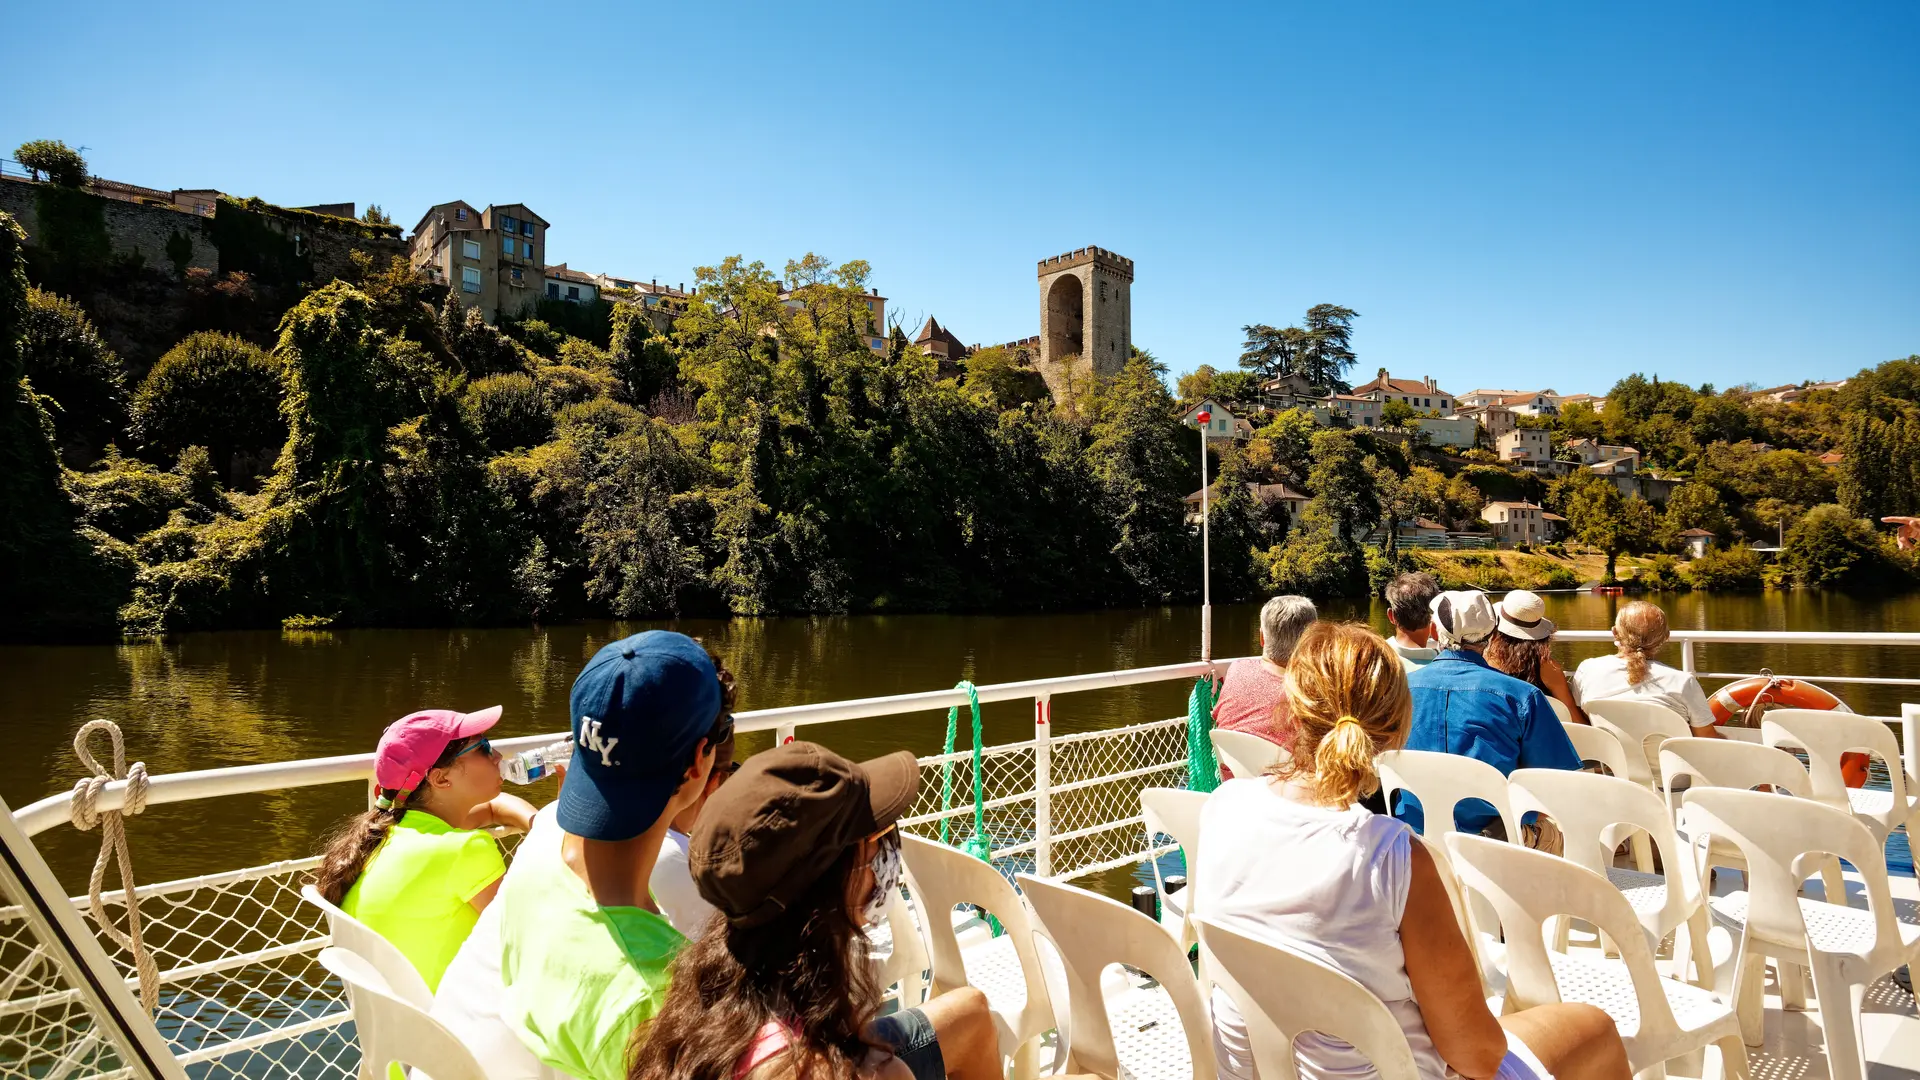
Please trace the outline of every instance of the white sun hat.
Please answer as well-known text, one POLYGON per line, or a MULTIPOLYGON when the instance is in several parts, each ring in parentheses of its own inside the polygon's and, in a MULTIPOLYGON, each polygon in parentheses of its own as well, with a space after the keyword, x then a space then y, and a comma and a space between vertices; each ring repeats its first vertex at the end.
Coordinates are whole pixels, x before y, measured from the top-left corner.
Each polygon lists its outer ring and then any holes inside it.
POLYGON ((1511 637, 1530 640, 1546 640, 1556 631, 1555 623, 1545 617, 1545 604, 1541 597, 1529 590, 1514 590, 1507 593, 1498 606, 1498 631, 1511 637))

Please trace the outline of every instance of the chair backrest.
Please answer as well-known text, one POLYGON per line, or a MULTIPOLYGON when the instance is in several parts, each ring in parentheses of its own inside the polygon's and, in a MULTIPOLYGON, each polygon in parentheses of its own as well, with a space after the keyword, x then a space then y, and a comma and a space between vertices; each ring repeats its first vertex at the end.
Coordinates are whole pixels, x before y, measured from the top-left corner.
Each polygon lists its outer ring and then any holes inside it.
POLYGON ((1880 757, 1888 770, 1894 806, 1904 806, 1906 793, 1904 760, 1892 731, 1882 720, 1850 713, 1804 709, 1777 709, 1762 715, 1762 737, 1768 747, 1794 747, 1806 750, 1809 760, 1807 771, 1811 781, 1810 798, 1837 808, 1851 808, 1841 765, 1841 756, 1850 751, 1861 751, 1880 757))
POLYGON ((360 1080, 381 1080, 393 1064, 410 1065, 437 1080, 487 1080, 486 1072, 463 1043, 428 1013, 397 994, 370 959, 336 945, 319 951, 318 961, 347 986, 361 1051, 360 1080))
MULTIPOLYGON (((1630 766, 1623 746, 1613 732, 1596 726, 1563 720, 1562 725, 1570 741, 1583 761, 1596 762, 1606 767, 1611 775, 1629 780, 1630 766)), ((1549 698, 1550 703, 1559 704, 1556 700, 1549 698)))
POLYGON ((1375 760, 1387 806, 1392 809, 1394 794, 1403 790, 1418 798, 1425 818, 1424 834, 1436 837, 1455 828, 1454 809, 1460 801, 1477 799, 1491 804, 1503 823, 1510 838, 1519 838, 1518 820, 1511 810, 1506 777, 1488 763, 1460 755, 1431 751, 1399 750, 1381 752, 1375 760))
POLYGON ((1418 1080, 1417 1068, 1400 1024, 1375 995, 1349 976, 1308 957, 1230 929, 1203 917, 1198 922, 1205 973, 1229 996, 1244 1018, 1257 1072, 1262 1077, 1294 1078, 1297 1074, 1293 1042, 1303 1032, 1317 1032, 1345 1042, 1369 1060, 1382 1080, 1418 1080))
POLYGON ((1237 779, 1261 775, 1268 766, 1279 759, 1282 753, 1280 747, 1268 740, 1248 732, 1214 729, 1210 734, 1217 758, 1237 779))
POLYGON ((1730 788, 1691 788, 1683 795, 1687 819, 1696 845, 1704 839, 1729 842, 1739 849, 1746 863, 1749 901, 1745 933, 1754 941, 1795 950, 1806 949, 1805 927, 1799 901, 1801 883, 1820 867, 1826 856, 1835 856, 1852 864, 1861 877, 1876 929, 1874 946, 1862 955, 1872 963, 1891 963, 1904 950, 1895 919, 1882 850, 1869 830, 1850 813, 1812 800, 1730 788))
POLYGON ((1553 916, 1567 915, 1590 922, 1614 941, 1634 986, 1641 1021, 1635 1039, 1661 1042, 1678 1036, 1680 1029, 1664 991, 1653 953, 1658 939, 1641 925, 1625 897, 1603 876, 1564 858, 1478 836, 1455 833, 1444 838, 1465 889, 1490 901, 1498 913, 1507 944, 1507 1007, 1522 1009, 1561 1001, 1541 928, 1553 916))
POLYGON ((1107 1078, 1119 1077, 1121 1066, 1102 990, 1102 975, 1111 964, 1122 964, 1145 972, 1168 993, 1178 1013, 1191 1063, 1184 1068, 1170 1062, 1129 1062, 1133 1075, 1190 1075, 1197 1080, 1210 1080, 1215 1076, 1210 1011, 1188 961, 1184 944, 1177 943, 1152 919, 1126 905, 1071 885, 1019 874, 1020 889, 1038 917, 1038 931, 1054 943, 1065 962, 1072 1036, 1066 1068, 1070 1072, 1089 1072, 1107 1078))
POLYGON ((1766 786, 1799 796, 1810 796, 1811 786, 1807 772, 1793 756, 1785 751, 1756 743, 1726 739, 1689 737, 1664 741, 1660 756, 1663 788, 1671 811, 1678 808, 1680 792, 1674 790, 1675 781, 1685 777, 1690 786, 1747 789, 1766 786))
POLYGON ((1669 738, 1691 737, 1691 729, 1684 717, 1670 709, 1651 702, 1627 699, 1601 699, 1582 704, 1594 726, 1612 732, 1627 751, 1628 779, 1651 788, 1654 782, 1652 769, 1657 762, 1660 743, 1669 738))
POLYGON ((1573 723, 1572 710, 1563 702, 1551 695, 1547 695, 1548 704, 1559 720, 1564 723, 1573 723))
POLYGON ((301 889, 302 898, 322 910, 327 916, 332 944, 357 955, 373 965, 392 992, 422 1011, 431 1010, 434 995, 410 960, 394 945, 378 933, 324 898, 311 883, 301 889))
POLYGON ((979 905, 999 920, 1019 960, 1026 989, 1026 1000, 1017 1017, 996 1017, 996 1027, 1002 1020, 1012 1027, 999 1031, 1003 1055, 1010 1055, 1019 1044, 1055 1026, 1045 975, 1039 960, 1028 910, 1011 884, 994 866, 953 848, 906 833, 902 851, 909 888, 916 900, 930 952, 931 992, 936 995, 970 984, 951 914, 956 905, 979 905))
MULTIPOLYGON (((1145 788, 1139 792, 1149 847, 1153 846, 1154 836, 1161 834, 1171 836, 1182 849, 1185 860, 1187 925, 1183 926, 1183 941, 1191 944, 1191 905, 1196 894, 1194 888, 1199 860, 1200 815, 1208 797, 1206 793, 1184 789, 1166 788, 1145 788)), ((1165 887, 1160 875, 1158 859, 1152 861, 1156 884, 1164 895, 1165 887)))
POLYGON ((919 1004, 930 961, 925 939, 906 900, 897 888, 886 907, 886 917, 891 940, 891 951, 886 960, 876 968, 876 982, 884 989, 900 984, 900 1008, 910 1008, 919 1004))
POLYGON ((1616 825, 1627 825, 1648 833, 1660 854, 1669 885, 1661 911, 1646 913, 1641 925, 1657 938, 1681 922, 1697 906, 1701 894, 1697 876, 1677 840, 1672 819, 1660 797, 1642 786, 1620 777, 1553 769, 1520 769, 1508 776, 1515 813, 1539 811, 1554 819, 1564 837, 1564 857, 1603 879, 1612 861, 1614 845, 1609 843, 1616 825))

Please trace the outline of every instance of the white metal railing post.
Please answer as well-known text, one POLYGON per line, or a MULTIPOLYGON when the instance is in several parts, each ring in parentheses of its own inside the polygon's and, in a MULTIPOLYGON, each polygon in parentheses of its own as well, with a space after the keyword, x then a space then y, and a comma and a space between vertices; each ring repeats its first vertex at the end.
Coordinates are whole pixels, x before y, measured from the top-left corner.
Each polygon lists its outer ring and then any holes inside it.
POLYGON ((795 740, 797 728, 793 722, 785 722, 776 727, 775 746, 785 745, 795 740))
POLYGON ((1036 876, 1044 878, 1052 876, 1051 853, 1050 702, 1050 695, 1035 696, 1034 784, 1035 798, 1035 860, 1036 876))
POLYGON ((1697 672, 1695 653, 1696 642, 1691 639, 1683 639, 1682 644, 1682 670, 1690 674, 1697 672))

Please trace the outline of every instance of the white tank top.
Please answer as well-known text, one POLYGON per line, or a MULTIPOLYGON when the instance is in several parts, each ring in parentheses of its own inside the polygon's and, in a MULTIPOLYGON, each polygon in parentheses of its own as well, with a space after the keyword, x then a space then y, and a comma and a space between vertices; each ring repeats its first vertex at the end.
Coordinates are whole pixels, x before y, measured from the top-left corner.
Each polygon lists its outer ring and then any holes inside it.
MULTIPOLYGON (((1245 778, 1224 783, 1207 801, 1201 817, 1195 909, 1230 929, 1287 946, 1349 975, 1379 997, 1399 1022, 1423 1080, 1443 1080, 1449 1072, 1429 1039, 1407 976, 1399 929, 1409 889, 1412 832, 1405 824, 1355 806, 1343 811, 1309 806, 1285 798, 1264 778, 1245 778)), ((1301 1074, 1309 1080, 1369 1080, 1377 1073, 1348 1043, 1309 1033, 1295 1043, 1301 1074)), ((1222 1077, 1247 1080, 1255 1075, 1243 1019, 1223 992, 1214 993, 1215 1055, 1222 1077)))

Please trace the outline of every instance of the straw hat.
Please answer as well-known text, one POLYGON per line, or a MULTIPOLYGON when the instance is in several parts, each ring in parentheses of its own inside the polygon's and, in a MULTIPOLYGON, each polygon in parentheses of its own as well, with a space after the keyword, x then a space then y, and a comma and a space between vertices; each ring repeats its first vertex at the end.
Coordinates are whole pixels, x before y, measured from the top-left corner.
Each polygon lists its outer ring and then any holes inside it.
POLYGON ((1545 605, 1541 597, 1528 590, 1514 590, 1507 593, 1498 606, 1498 630, 1511 637, 1530 640, 1546 640, 1556 631, 1555 623, 1545 617, 1545 605))

